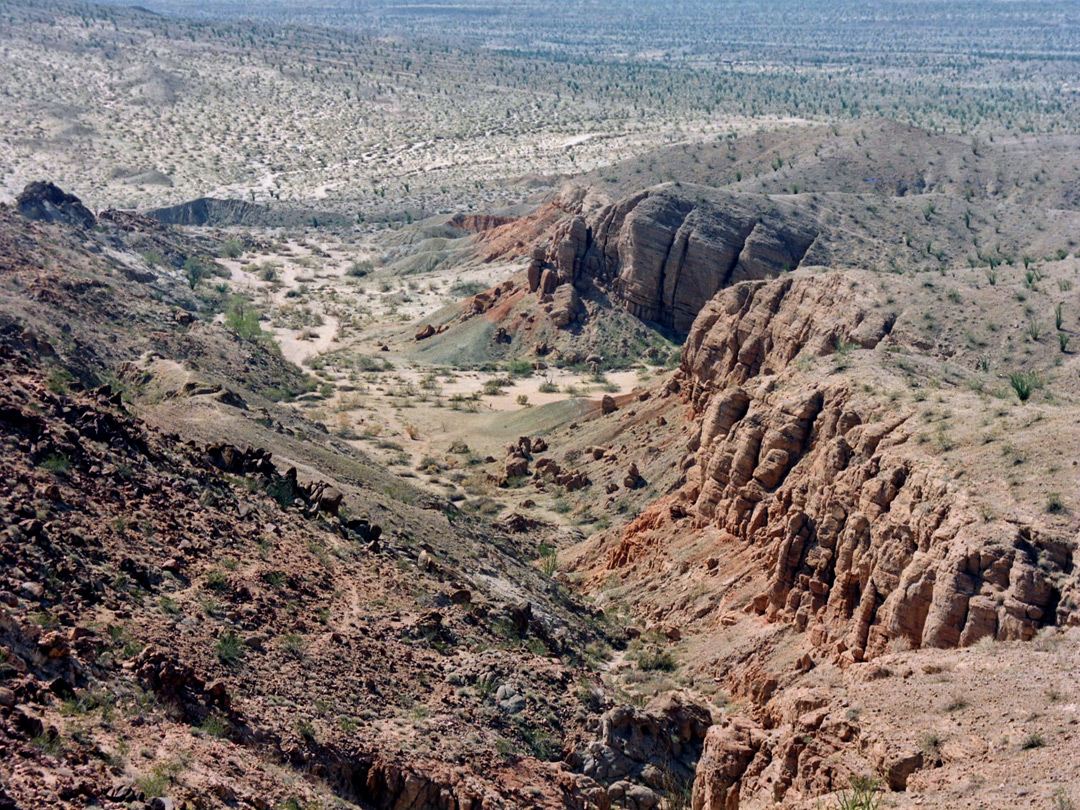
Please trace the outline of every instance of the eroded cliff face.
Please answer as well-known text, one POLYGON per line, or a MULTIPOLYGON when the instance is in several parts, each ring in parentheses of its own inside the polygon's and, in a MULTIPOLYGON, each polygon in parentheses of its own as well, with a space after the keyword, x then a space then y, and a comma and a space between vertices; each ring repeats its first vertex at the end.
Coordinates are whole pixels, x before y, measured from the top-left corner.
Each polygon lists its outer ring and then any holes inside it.
POLYGON ((768 278, 801 265, 817 236, 817 228, 806 216, 775 202, 702 188, 669 184, 645 190, 616 202, 599 203, 596 196, 579 189, 566 192, 556 205, 567 214, 534 246, 528 277, 530 290, 544 298, 570 286, 586 294, 597 290, 636 316, 686 334, 703 305, 722 288, 743 280, 768 278))
POLYGON ((771 281, 746 283, 721 292, 699 314, 685 348, 682 367, 673 385, 691 407, 695 426, 686 463, 686 483, 673 503, 663 501, 632 524, 609 558, 609 567, 624 567, 649 552, 669 523, 686 514, 697 528, 719 529, 722 544, 748 548, 764 588, 742 608, 806 631, 813 645, 839 661, 858 662, 883 653, 894 639, 917 648, 969 645, 982 638, 1030 639, 1041 626, 1074 621, 1073 541, 1032 525, 982 518, 948 470, 912 445, 907 413, 872 404, 845 375, 799 375, 800 362, 889 342, 895 316, 877 307, 848 274, 801 275, 771 281))

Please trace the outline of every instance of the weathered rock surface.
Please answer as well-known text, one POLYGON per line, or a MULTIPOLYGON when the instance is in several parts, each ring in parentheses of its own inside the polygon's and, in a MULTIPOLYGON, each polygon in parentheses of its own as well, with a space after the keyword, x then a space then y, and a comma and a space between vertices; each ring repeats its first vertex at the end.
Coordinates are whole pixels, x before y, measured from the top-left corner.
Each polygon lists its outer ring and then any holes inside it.
MULTIPOLYGON (((570 214, 549 231, 546 244, 534 249, 528 275, 530 290, 546 296, 570 283, 586 294, 596 286, 633 315, 682 332, 688 331, 697 313, 718 290, 742 280, 766 278, 800 266, 817 234, 816 227, 796 211, 762 206, 760 202, 732 194, 717 194, 705 189, 664 185, 645 190, 628 198, 589 209, 582 190, 567 191, 560 203, 570 214)), ((560 315, 560 327, 570 322, 560 315)))
MULTIPOLYGON (((774 800, 817 796, 847 787, 852 772, 834 755, 848 744, 859 741, 859 724, 847 714, 843 706, 831 701, 826 690, 794 689, 769 704, 759 722, 747 717, 730 717, 709 729, 693 787, 692 806, 695 810, 738 810, 741 800, 754 796, 766 796, 774 800)), ((880 759, 885 764, 887 756, 883 749, 880 759)))
MULTIPOLYGON (((894 317, 874 308, 845 274, 745 283, 722 292, 700 314, 685 347, 682 369, 675 383, 695 413, 700 427, 689 448, 693 454, 680 497, 698 525, 718 528, 725 543, 751 548, 767 584, 747 609, 807 631, 813 644, 850 663, 880 655, 894 638, 918 648, 970 645, 981 638, 1030 639, 1042 625, 1068 622, 1075 609, 1068 576, 1075 548, 1063 539, 1022 524, 985 522, 974 513, 965 493, 931 462, 912 455, 905 415, 870 410, 849 384, 827 381, 779 386, 776 377, 797 358, 831 354, 838 346, 873 347, 890 335, 894 317)), ((665 520, 662 505, 631 524, 608 563, 617 568, 645 554, 641 540, 665 520)))
POLYGON ((92 228, 96 221, 94 216, 82 203, 78 197, 67 193, 51 182, 36 181, 27 185, 16 200, 16 209, 21 216, 29 220, 52 222, 62 222, 79 227, 92 228))
MULTIPOLYGON (((602 784, 610 786, 620 782, 647 782, 651 788, 666 790, 676 784, 688 783, 694 773, 711 720, 708 709, 679 693, 667 693, 657 697, 643 709, 627 705, 619 706, 603 714, 601 736, 581 750, 573 753, 567 761, 574 767, 602 784)), ((638 803, 647 803, 647 797, 639 796, 638 803)))
POLYGON ((320 225, 337 227, 351 224, 351 219, 334 213, 285 207, 276 207, 234 199, 219 199, 206 197, 170 206, 145 211, 145 216, 168 225, 207 227, 245 226, 252 227, 271 227, 320 225))

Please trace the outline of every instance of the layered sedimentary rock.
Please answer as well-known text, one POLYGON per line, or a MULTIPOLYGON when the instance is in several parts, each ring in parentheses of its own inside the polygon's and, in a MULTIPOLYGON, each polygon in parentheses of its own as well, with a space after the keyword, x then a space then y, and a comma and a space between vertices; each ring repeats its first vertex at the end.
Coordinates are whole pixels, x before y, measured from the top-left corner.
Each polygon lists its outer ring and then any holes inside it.
MULTIPOLYGON (((942 468, 909 445, 908 415, 872 406, 850 382, 831 382, 832 376, 784 373, 796 360, 875 346, 889 336, 894 318, 875 307, 845 273, 741 284, 720 293, 700 314, 689 337, 676 383, 697 418, 680 506, 702 526, 719 528, 724 542, 753 548, 759 576, 768 584, 746 609, 806 630, 813 645, 842 661, 861 661, 882 653, 895 638, 913 646, 949 647, 974 643, 981 638, 1028 639, 1042 626, 1073 620, 1075 610, 1072 578, 1073 542, 1023 523, 984 521, 942 468)), ((638 535, 657 532, 663 514, 659 506, 631 525, 608 562, 618 568, 647 553, 638 535)))
POLYGON ((720 289, 742 280, 768 278, 801 265, 817 235, 816 227, 805 216, 759 199, 701 188, 666 185, 649 189, 619 201, 599 205, 581 190, 566 193, 560 202, 567 214, 534 248, 528 276, 531 290, 543 296, 568 283, 585 293, 597 289, 636 316, 685 333, 704 304, 720 289))

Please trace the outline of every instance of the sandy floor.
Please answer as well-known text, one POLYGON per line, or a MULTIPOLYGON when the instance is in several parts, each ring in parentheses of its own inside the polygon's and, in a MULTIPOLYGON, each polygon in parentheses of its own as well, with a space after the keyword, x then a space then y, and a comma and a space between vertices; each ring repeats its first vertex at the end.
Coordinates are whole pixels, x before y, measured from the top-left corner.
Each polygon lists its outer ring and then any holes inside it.
POLYGON ((273 334, 286 358, 305 368, 318 368, 319 354, 343 351, 346 358, 365 355, 371 363, 389 362, 390 370, 340 374, 320 371, 318 378, 336 389, 330 398, 302 399, 296 406, 386 465, 409 475, 418 474, 442 495, 458 489, 442 472, 423 472, 434 458, 442 465, 464 462, 449 451, 455 443, 464 444, 477 456, 502 457, 503 445, 532 424, 545 424, 545 408, 577 397, 597 401, 606 393, 617 395, 651 383, 662 370, 645 368, 609 373, 600 377, 552 368, 524 377, 510 377, 504 372, 465 371, 415 366, 393 351, 378 351, 378 338, 391 325, 420 320, 458 298, 452 290, 468 283, 490 286, 518 270, 510 265, 441 270, 404 279, 353 279, 345 273, 352 263, 372 257, 372 245, 322 241, 316 244, 291 240, 273 249, 221 262, 229 271, 232 290, 249 296, 264 312, 263 329, 273 334), (509 381, 506 386, 484 389, 492 380, 509 381), (273 266, 273 281, 268 281, 262 267, 273 266), (301 316, 310 323, 283 323, 301 316))

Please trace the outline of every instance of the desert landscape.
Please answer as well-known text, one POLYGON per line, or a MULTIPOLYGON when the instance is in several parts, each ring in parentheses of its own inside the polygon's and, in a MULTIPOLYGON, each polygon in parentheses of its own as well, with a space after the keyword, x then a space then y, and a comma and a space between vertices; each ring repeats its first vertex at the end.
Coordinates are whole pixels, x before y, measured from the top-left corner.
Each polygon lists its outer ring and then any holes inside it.
POLYGON ((1069 3, 680 0, 662 3, 473 0, 452 4, 155 1, 143 4, 0 0, 0 463, 0 810, 72 809, 687 810, 1073 809, 1080 800, 1080 306, 1079 17, 1069 3))

